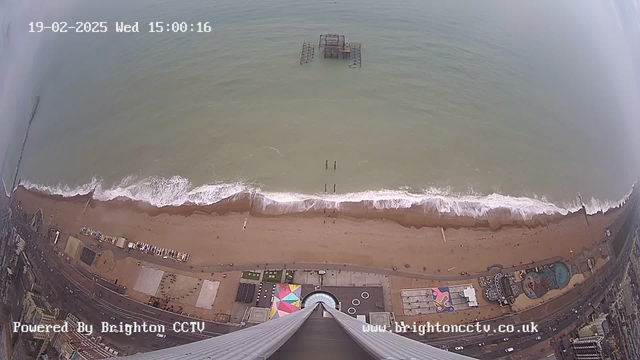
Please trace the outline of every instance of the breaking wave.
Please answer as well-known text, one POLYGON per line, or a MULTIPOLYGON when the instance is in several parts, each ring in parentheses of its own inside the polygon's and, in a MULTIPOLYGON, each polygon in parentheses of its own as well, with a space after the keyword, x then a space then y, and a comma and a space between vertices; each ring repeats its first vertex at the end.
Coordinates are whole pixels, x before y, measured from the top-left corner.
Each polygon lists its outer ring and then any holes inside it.
MULTIPOLYGON (((105 201, 121 198, 145 202, 157 207, 189 205, 201 206, 214 204, 224 200, 240 198, 244 195, 251 197, 251 211, 271 215, 330 210, 349 210, 358 204, 358 209, 376 211, 417 208, 426 213, 437 213, 478 218, 484 218, 492 214, 514 219, 528 220, 537 215, 563 215, 580 210, 581 205, 578 199, 573 203, 558 205, 541 198, 517 197, 498 194, 483 195, 457 193, 448 188, 430 188, 418 193, 401 190, 384 190, 339 194, 308 194, 277 192, 267 192, 240 182, 193 186, 189 180, 181 176, 165 177, 149 177, 140 181, 134 176, 129 176, 114 186, 105 188, 102 180, 95 178, 90 182, 76 187, 65 185, 42 185, 24 181, 20 184, 30 190, 66 197, 90 194, 93 190, 93 199, 105 201)), ((588 214, 595 214, 624 204, 631 194, 617 201, 600 200, 592 198, 584 204, 588 214)))
POLYGON ((103 181, 94 177, 91 182, 75 187, 64 185, 54 185, 56 186, 34 184, 24 180, 21 185, 28 189, 39 191, 44 193, 69 197, 88 194, 94 190, 93 198, 104 201, 111 200, 122 197, 151 204, 157 207, 172 206, 178 206, 187 204, 204 205, 210 205, 239 193, 250 191, 248 187, 241 183, 227 184, 213 184, 194 187, 188 179, 178 176, 166 178, 162 177, 150 177, 137 182, 136 176, 129 176, 114 186, 107 188, 103 188, 103 181))

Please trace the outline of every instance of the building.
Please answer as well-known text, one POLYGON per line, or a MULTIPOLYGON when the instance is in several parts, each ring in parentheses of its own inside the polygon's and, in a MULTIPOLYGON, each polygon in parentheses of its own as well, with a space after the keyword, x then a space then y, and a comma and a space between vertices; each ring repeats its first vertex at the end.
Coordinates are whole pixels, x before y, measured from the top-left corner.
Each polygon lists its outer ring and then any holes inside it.
POLYGON ((109 358, 119 355, 116 351, 107 346, 101 342, 101 337, 88 336, 84 334, 77 332, 77 326, 79 319, 74 315, 69 312, 64 321, 60 320, 56 320, 53 324, 61 325, 68 324, 68 331, 54 332, 48 333, 49 341, 52 347, 60 360, 80 360, 85 359, 89 360, 109 358))
POLYGON ((602 345, 604 337, 602 336, 591 336, 572 340, 572 344, 571 346, 576 360, 604 360, 602 345))
POLYGON ((462 294, 467 300, 467 302, 470 307, 477 307, 478 305, 475 289, 474 290, 473 286, 470 286, 463 289, 462 294))
POLYGON ((588 324, 579 329, 578 333, 580 338, 595 336, 606 336, 609 332, 609 326, 606 318, 607 314, 602 314, 597 318, 592 321, 588 324))
MULTIPOLYGON (((25 294, 23 302, 24 313, 23 318, 23 323, 32 325, 47 324, 51 324, 55 319, 55 317, 49 308, 49 305, 43 297, 30 291, 25 294)), ((34 333, 34 338, 46 338, 46 334, 34 333)))
POLYGON ((75 329, 65 332, 53 333, 54 337, 52 342, 52 346, 58 353, 60 359, 68 360, 87 359, 103 359, 117 356, 118 353, 101 343, 99 339, 90 337, 80 333, 79 334, 75 329))
POLYGON ((65 319, 65 320, 69 325, 71 327, 75 329, 78 325, 78 322, 81 320, 73 314, 72 313, 68 313, 65 319))
MULTIPOLYGON (((40 325, 53 324, 55 320, 55 316, 51 311, 48 302, 41 296, 30 291, 25 294, 23 302, 23 309, 22 323, 30 325, 40 325)), ((30 332, 24 334, 25 338, 29 343, 30 349, 29 353, 36 354, 36 358, 45 352, 50 342, 50 338, 46 332, 30 332)))
POLYGON ((309 358, 338 360, 365 359, 402 359, 453 360, 471 359, 466 356, 436 348, 387 331, 365 331, 369 325, 322 302, 305 303, 305 308, 287 315, 217 337, 189 344, 141 354, 133 355, 123 358, 133 360, 164 360, 213 359, 220 360, 241 359, 245 360, 260 359, 280 360, 309 358))

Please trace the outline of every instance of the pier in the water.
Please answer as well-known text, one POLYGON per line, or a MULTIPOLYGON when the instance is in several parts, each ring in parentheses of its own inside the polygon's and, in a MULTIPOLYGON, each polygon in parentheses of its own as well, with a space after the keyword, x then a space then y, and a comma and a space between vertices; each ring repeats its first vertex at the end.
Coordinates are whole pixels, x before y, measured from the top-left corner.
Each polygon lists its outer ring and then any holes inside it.
POLYGON ((315 48, 314 44, 308 41, 304 41, 302 47, 300 58, 300 63, 301 65, 313 61, 314 56, 315 48))
MULTIPOLYGON (((323 58, 348 59, 350 60, 349 68, 359 68, 362 66, 361 43, 353 42, 348 44, 344 35, 336 34, 322 34, 319 38, 319 51, 323 54, 323 58)), ((308 41, 304 41, 302 47, 300 58, 300 65, 311 62, 314 57, 314 44, 308 41)))

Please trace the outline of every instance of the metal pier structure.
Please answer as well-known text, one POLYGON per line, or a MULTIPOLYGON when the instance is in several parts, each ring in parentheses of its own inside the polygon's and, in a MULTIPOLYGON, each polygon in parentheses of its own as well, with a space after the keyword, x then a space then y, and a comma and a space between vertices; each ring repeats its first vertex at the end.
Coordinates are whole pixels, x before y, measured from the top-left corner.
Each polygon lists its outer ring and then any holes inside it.
POLYGON ((323 54, 324 58, 339 58, 345 59, 349 57, 350 47, 348 43, 346 43, 344 35, 334 34, 324 34, 320 35, 319 42, 319 49, 323 54))
POLYGON ((351 68, 358 68, 362 67, 361 48, 361 43, 350 43, 350 56, 349 58, 351 62, 349 66, 351 68))
POLYGON ((315 49, 315 45, 312 43, 308 41, 304 41, 303 43, 301 52, 300 57, 300 65, 305 64, 310 62, 313 61, 315 49))
MULTIPOLYGON (((349 68, 358 68, 362 67, 362 57, 361 48, 362 44, 355 42, 351 43, 347 42, 345 36, 340 34, 322 34, 319 38, 319 43, 318 48, 324 58, 337 59, 349 59, 349 68)), ((312 62, 314 55, 314 45, 308 41, 304 41, 302 47, 300 58, 300 65, 312 62)))

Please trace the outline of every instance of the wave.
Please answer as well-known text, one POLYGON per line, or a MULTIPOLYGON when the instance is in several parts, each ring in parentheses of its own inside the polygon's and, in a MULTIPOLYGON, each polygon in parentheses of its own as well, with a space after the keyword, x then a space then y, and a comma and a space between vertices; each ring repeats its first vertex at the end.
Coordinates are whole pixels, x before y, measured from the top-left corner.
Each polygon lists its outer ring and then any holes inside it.
POLYGON ((67 185, 47 185, 35 184, 25 180, 20 184, 28 189, 54 195, 60 195, 64 197, 71 197, 90 194, 93 190, 93 198, 102 201, 113 200, 119 198, 127 198, 132 200, 145 202, 157 207, 176 206, 191 204, 203 206, 213 204, 236 194, 249 191, 248 187, 241 183, 227 184, 213 184, 194 187, 188 179, 178 176, 166 178, 162 177, 149 177, 137 182, 137 176, 128 176, 119 183, 109 188, 103 188, 103 181, 95 177, 88 183, 74 187, 67 185))
MULTIPOLYGON (((520 220, 529 220, 538 215, 565 215, 579 210, 583 207, 578 198, 573 204, 557 205, 542 198, 518 197, 499 194, 482 195, 475 193, 463 194, 454 192, 449 188, 431 188, 415 193, 405 190, 384 190, 337 194, 307 194, 280 192, 267 192, 241 182, 212 184, 194 187, 189 180, 181 176, 165 177, 152 176, 139 181, 136 176, 129 176, 116 185, 107 188, 103 187, 103 181, 94 177, 91 182, 75 187, 64 185, 43 185, 24 181, 20 184, 27 189, 65 197, 71 197, 93 193, 93 199, 104 201, 124 198, 147 203, 159 208, 170 206, 195 205, 202 206, 215 204, 219 202, 248 195, 251 199, 250 209, 253 213, 275 215, 297 213, 331 211, 351 211, 355 209, 367 211, 377 211, 411 209, 426 213, 435 213, 484 219, 491 215, 520 220)), ((624 204, 631 194, 631 190, 625 197, 617 201, 603 200, 592 198, 584 204, 588 215, 606 211, 624 204)))

